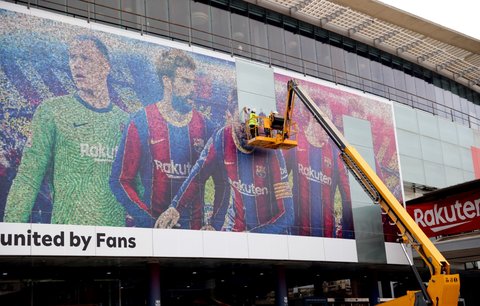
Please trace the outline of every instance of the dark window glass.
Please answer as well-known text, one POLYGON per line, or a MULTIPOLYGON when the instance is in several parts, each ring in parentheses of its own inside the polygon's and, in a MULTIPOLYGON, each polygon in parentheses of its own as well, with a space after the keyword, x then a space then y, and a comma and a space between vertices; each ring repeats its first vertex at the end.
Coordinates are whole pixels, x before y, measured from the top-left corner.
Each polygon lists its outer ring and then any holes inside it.
POLYGON ((383 84, 384 84, 382 68, 382 64, 376 61, 371 60, 373 61, 370 62, 371 72, 373 91, 373 93, 381 96, 385 96, 386 94, 387 89, 386 88, 383 84))
POLYGON ((350 52, 345 52, 345 59, 346 73, 347 71, 346 78, 347 86, 354 87, 352 88, 362 89, 361 82, 359 75, 357 59, 357 54, 350 52))
POLYGON ((446 109, 445 110, 446 115, 449 120, 455 121, 454 115, 452 111, 453 104, 452 93, 448 90, 443 90, 443 93, 445 105, 446 109))
POLYGON ((302 57, 303 61, 304 73, 310 75, 314 76, 318 76, 317 64, 317 58, 316 54, 315 41, 311 38, 306 37, 304 36, 300 36, 300 40, 302 57))
POLYGON ((232 34, 232 38, 233 50, 234 54, 243 56, 250 57, 251 53, 250 46, 250 40, 249 21, 247 17, 241 15, 235 14, 231 15, 232 34))
POLYGON ((146 0, 146 14, 147 18, 146 25, 146 31, 159 35, 165 36, 169 36, 168 11, 168 0, 146 0))
POLYGON ((301 57, 300 46, 300 36, 293 33, 285 30, 284 32, 285 36, 285 40, 287 60, 287 68, 299 72, 303 72, 302 62, 300 58, 301 57))
POLYGON ((426 99, 426 94, 425 81, 417 77, 413 77, 414 82, 415 84, 417 99, 417 107, 420 109, 430 112, 432 112, 432 110, 431 106, 426 99))
POLYGON ((393 69, 394 80, 395 84, 395 89, 392 90, 392 99, 399 102, 403 104, 408 104, 407 96, 406 92, 405 75, 402 71, 395 69, 393 69))
POLYGON ((262 62, 269 63, 269 58, 268 53, 269 55, 268 46, 267 32, 266 23, 251 19, 250 22, 250 34, 252 46, 252 58, 262 62))
POLYGON ((212 26, 213 40, 213 48, 216 49, 228 52, 231 52, 232 50, 230 38, 231 38, 231 31, 230 14, 229 12, 215 7, 211 7, 212 26))
POLYGON ((118 20, 120 19, 120 3, 116 0, 96 0, 94 8, 94 17, 96 20, 103 21, 107 23, 118 24, 118 20))
POLYGON ((454 121, 464 124, 468 122, 466 117, 466 113, 462 108, 461 102, 459 96, 455 94, 452 94, 452 101, 453 105, 452 114, 454 118, 454 121))
POLYGON ((171 24, 170 27, 170 35, 174 38, 185 41, 190 41, 190 0, 176 0, 174 1, 169 1, 169 19, 171 24))
POLYGON ((436 87, 434 88, 435 92, 435 100, 436 102, 434 106, 436 110, 435 109, 434 113, 442 117, 450 119, 449 112, 448 112, 446 107, 445 106, 445 102, 443 93, 444 91, 440 87, 436 87))
POLYGON ((344 50, 338 47, 332 45, 330 46, 331 54, 332 65, 334 76, 334 82, 337 83, 346 84, 346 76, 345 72, 346 68, 345 67, 344 50))
POLYGON ((334 76, 333 72, 331 59, 330 52, 330 47, 328 44, 317 41, 316 42, 316 47, 318 66, 318 75, 320 78, 332 81, 334 80, 333 76, 334 76))
POLYGON ((414 78, 410 75, 409 74, 405 74, 405 82, 406 86, 407 98, 408 102, 407 103, 408 105, 417 107, 419 106, 418 101, 417 95, 416 94, 416 90, 414 78))
POLYGON ((67 12, 74 15, 78 16, 82 16, 87 18, 89 17, 89 12, 90 14, 92 13, 93 9, 93 5, 83 2, 81 2, 77 0, 67 0, 67 12), (88 5, 89 6, 91 7, 89 9, 88 5))
POLYGON ((367 92, 373 92, 373 82, 371 82, 371 73, 370 60, 367 58, 360 56, 358 56, 358 60, 357 58, 358 64, 359 76, 362 78, 361 83, 361 89, 367 92))
POLYGON ((33 3, 37 2, 37 3, 40 7, 45 8, 51 9, 57 11, 65 11, 66 0, 51 0, 45 1, 39 0, 38 2, 36 1, 29 1, 33 3))
POLYGON ((435 114, 435 110, 434 105, 436 99, 435 94, 435 88, 433 84, 429 83, 425 83, 425 98, 424 103, 428 110, 430 112, 434 114, 435 114))
POLYGON ((122 21, 122 25, 131 28, 139 30, 143 30, 145 23, 145 10, 144 1, 126 0, 122 0, 121 5, 122 11, 121 15, 122 21))
POLYGON ((382 72, 384 83, 386 86, 386 90, 385 95, 388 99, 392 99, 391 94, 392 90, 395 86, 394 80, 393 69, 387 66, 383 65, 382 68, 382 72))
POLYGON ((285 67, 285 43, 284 36, 283 32, 284 30, 278 27, 269 24, 267 27, 268 35, 268 42, 270 51, 271 61, 272 64, 282 67, 285 67))
POLYGON ((193 43, 203 46, 212 47, 211 22, 209 6, 198 2, 191 2, 191 15, 192 35, 192 39, 193 43))
POLYGON ((471 126, 473 127, 480 128, 480 105, 470 103, 472 104, 474 109, 473 116, 475 117, 472 117, 471 122, 471 126))
POLYGON ((465 125, 466 123, 468 126, 469 120, 470 113, 469 115, 469 104, 472 104, 465 99, 466 98, 459 97, 460 107, 462 113, 462 117, 465 125))

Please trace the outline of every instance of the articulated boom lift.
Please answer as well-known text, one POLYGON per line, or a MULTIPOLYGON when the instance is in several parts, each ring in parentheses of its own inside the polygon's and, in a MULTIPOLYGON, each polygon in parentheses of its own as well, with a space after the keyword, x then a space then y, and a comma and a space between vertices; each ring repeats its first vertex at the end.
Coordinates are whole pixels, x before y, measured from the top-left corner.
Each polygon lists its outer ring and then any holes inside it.
MULTIPOLYGON (((248 145, 256 147, 260 147, 270 149, 290 149, 296 147, 298 144, 294 137, 297 132, 297 125, 292 119, 294 100, 287 100, 283 118, 273 111, 269 116, 257 116, 257 120, 260 121, 263 131, 256 128, 255 137, 252 137, 248 132, 247 137, 248 145)), ((247 119, 245 123, 247 132, 249 130, 249 125, 248 127, 249 120, 247 119)))
POLYGON ((458 274, 451 274, 449 263, 424 233, 407 212, 354 147, 350 145, 330 120, 294 80, 289 80, 288 87, 287 105, 293 106, 296 95, 303 102, 318 122, 327 132, 341 152, 341 157, 347 167, 374 202, 380 205, 383 211, 398 228, 402 247, 421 287, 420 291, 408 291, 406 295, 387 302, 381 305, 416 306, 457 306, 459 297, 460 283, 458 274), (405 243, 410 244, 420 255, 429 269, 431 277, 426 288, 423 283, 418 272, 409 257, 405 249, 405 243))

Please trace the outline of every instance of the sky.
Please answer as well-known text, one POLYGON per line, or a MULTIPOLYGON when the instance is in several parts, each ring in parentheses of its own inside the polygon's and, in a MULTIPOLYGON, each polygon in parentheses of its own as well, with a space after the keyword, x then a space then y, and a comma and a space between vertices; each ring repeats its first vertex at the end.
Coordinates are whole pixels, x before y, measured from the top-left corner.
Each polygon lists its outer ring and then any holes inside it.
POLYGON ((379 1, 433 22, 462 33, 474 38, 480 41, 480 18, 479 14, 480 10, 480 1, 476 0, 390 0, 379 0, 379 1))

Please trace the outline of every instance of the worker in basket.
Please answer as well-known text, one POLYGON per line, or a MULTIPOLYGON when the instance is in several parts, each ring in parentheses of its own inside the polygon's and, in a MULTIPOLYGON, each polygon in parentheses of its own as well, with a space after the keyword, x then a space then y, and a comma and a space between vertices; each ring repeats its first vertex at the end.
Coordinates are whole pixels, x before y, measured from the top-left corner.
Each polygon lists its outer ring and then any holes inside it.
POLYGON ((258 116, 256 115, 256 111, 255 109, 251 109, 249 116, 248 124, 250 129, 251 137, 254 138, 255 138, 257 134, 258 124, 258 116))

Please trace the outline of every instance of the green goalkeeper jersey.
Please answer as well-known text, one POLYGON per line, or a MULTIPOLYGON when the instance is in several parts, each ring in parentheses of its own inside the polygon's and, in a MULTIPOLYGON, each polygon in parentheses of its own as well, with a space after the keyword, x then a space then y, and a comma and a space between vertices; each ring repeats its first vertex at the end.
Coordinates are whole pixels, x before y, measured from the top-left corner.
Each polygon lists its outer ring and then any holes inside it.
POLYGON ((92 107, 75 94, 46 100, 39 106, 32 119, 31 134, 25 146, 20 166, 9 193, 6 206, 4 222, 29 222, 29 217, 46 173, 51 174, 50 189, 53 207, 52 212, 51 223, 58 224, 101 225, 106 226, 125 226, 125 212, 123 206, 117 202, 109 187, 109 179, 113 162, 121 136, 121 130, 129 116, 119 108, 112 104, 107 109, 97 109, 92 107))

